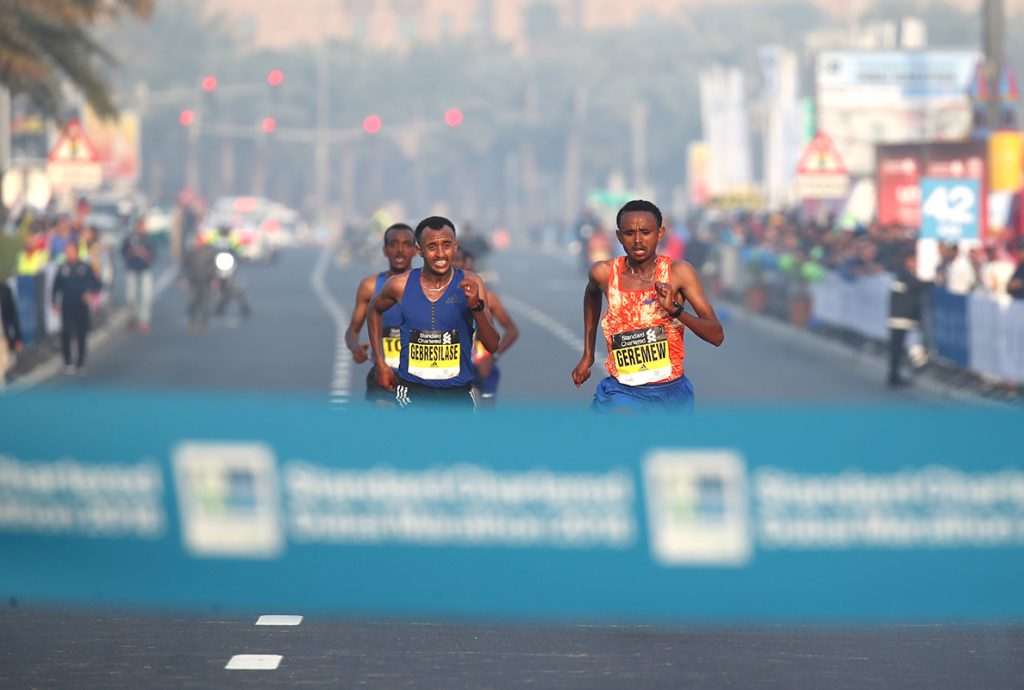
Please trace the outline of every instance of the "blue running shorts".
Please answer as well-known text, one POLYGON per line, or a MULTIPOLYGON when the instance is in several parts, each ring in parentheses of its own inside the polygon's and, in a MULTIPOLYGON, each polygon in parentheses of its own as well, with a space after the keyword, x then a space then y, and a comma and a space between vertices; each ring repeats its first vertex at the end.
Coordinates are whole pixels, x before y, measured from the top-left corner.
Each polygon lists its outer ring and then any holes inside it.
POLYGON ((489 374, 482 379, 478 377, 475 381, 482 398, 491 398, 495 396, 498 388, 500 377, 500 372, 497 365, 493 365, 489 374))
POLYGON ((692 413, 694 406, 694 391, 689 379, 684 375, 677 379, 669 382, 636 386, 628 386, 620 383, 613 377, 607 377, 600 381, 595 391, 591 409, 598 412, 629 411, 692 413))

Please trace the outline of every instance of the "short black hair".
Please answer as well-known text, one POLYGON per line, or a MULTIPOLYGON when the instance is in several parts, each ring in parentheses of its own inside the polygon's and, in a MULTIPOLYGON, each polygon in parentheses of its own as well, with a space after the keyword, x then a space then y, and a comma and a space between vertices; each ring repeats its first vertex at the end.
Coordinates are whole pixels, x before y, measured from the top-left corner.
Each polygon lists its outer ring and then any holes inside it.
POLYGON ((387 245, 389 233, 393 231, 407 231, 414 234, 413 228, 407 224, 403 223, 394 223, 385 230, 383 237, 383 241, 385 245, 387 245))
POLYGON ((616 219, 616 227, 621 227, 621 219, 624 214, 634 212, 647 212, 653 214, 659 229, 663 224, 663 217, 662 213, 658 207, 650 201, 637 199, 628 202, 619 210, 616 219))
POLYGON ((438 216, 430 216, 420 221, 416 227, 414 234, 417 245, 419 245, 421 236, 425 229, 440 230, 446 227, 452 228, 453 235, 456 235, 456 229, 454 223, 450 220, 444 217, 438 216))

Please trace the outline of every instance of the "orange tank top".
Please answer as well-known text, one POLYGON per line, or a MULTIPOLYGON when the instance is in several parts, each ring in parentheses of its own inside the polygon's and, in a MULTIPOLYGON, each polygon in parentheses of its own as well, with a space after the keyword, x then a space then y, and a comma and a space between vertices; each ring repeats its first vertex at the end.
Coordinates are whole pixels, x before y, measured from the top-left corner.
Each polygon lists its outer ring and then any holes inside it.
MULTIPOLYGON (((620 287, 620 277, 626 269, 626 257, 618 257, 612 261, 607 291, 608 309, 601 321, 608 351, 606 366, 608 373, 624 385, 636 386, 672 381, 682 376, 685 353, 683 335, 684 327, 678 320, 670 318, 660 305, 653 284, 648 289, 625 290, 620 287)), ((669 283, 672 260, 666 256, 657 256, 653 281, 669 283)))

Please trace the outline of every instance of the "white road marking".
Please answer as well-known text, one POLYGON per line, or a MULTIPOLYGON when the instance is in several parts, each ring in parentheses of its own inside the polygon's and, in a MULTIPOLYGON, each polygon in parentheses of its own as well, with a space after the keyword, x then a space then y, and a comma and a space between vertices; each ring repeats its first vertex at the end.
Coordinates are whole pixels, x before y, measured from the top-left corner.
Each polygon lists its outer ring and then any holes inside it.
POLYGON ((555 319, 538 309, 503 292, 500 299, 508 309, 521 315, 549 332, 573 350, 582 354, 584 347, 583 339, 555 319))
POLYGON ((298 626, 302 621, 304 616, 298 615, 261 615, 255 625, 262 626, 298 626))
POLYGON ((336 346, 330 397, 333 405, 343 405, 347 403, 350 395, 351 381, 351 357, 344 340, 344 335, 348 325, 349 318, 345 310, 334 298, 325 286, 324 279, 329 265, 333 247, 329 243, 322 250, 310 279, 311 286, 319 301, 335 323, 336 333, 336 346))
MULTIPOLYGON (((26 391, 38 385, 44 381, 56 375, 63 370, 63 361, 61 353, 57 353, 48 360, 32 369, 29 373, 11 383, 6 390, 11 393, 26 391)), ((128 320, 128 309, 123 309, 116 312, 107 322, 102 329, 90 334, 88 342, 89 351, 94 353, 103 347, 113 333, 123 329, 128 320)), ((178 273, 178 268, 173 265, 163 271, 155 281, 152 299, 153 304, 175 279, 178 273)))
POLYGON ((251 654, 240 654, 232 657, 225 666, 225 670, 277 670, 283 657, 279 655, 251 654))

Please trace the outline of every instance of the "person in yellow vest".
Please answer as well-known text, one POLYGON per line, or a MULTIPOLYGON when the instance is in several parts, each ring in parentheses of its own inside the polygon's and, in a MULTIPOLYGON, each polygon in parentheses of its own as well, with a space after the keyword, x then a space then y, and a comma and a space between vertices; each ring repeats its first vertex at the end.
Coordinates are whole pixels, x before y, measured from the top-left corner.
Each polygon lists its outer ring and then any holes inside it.
POLYGON ((47 247, 47 240, 45 234, 41 233, 26 235, 22 250, 18 253, 17 264, 17 274, 23 276, 34 276, 40 274, 50 261, 50 254, 47 247))

